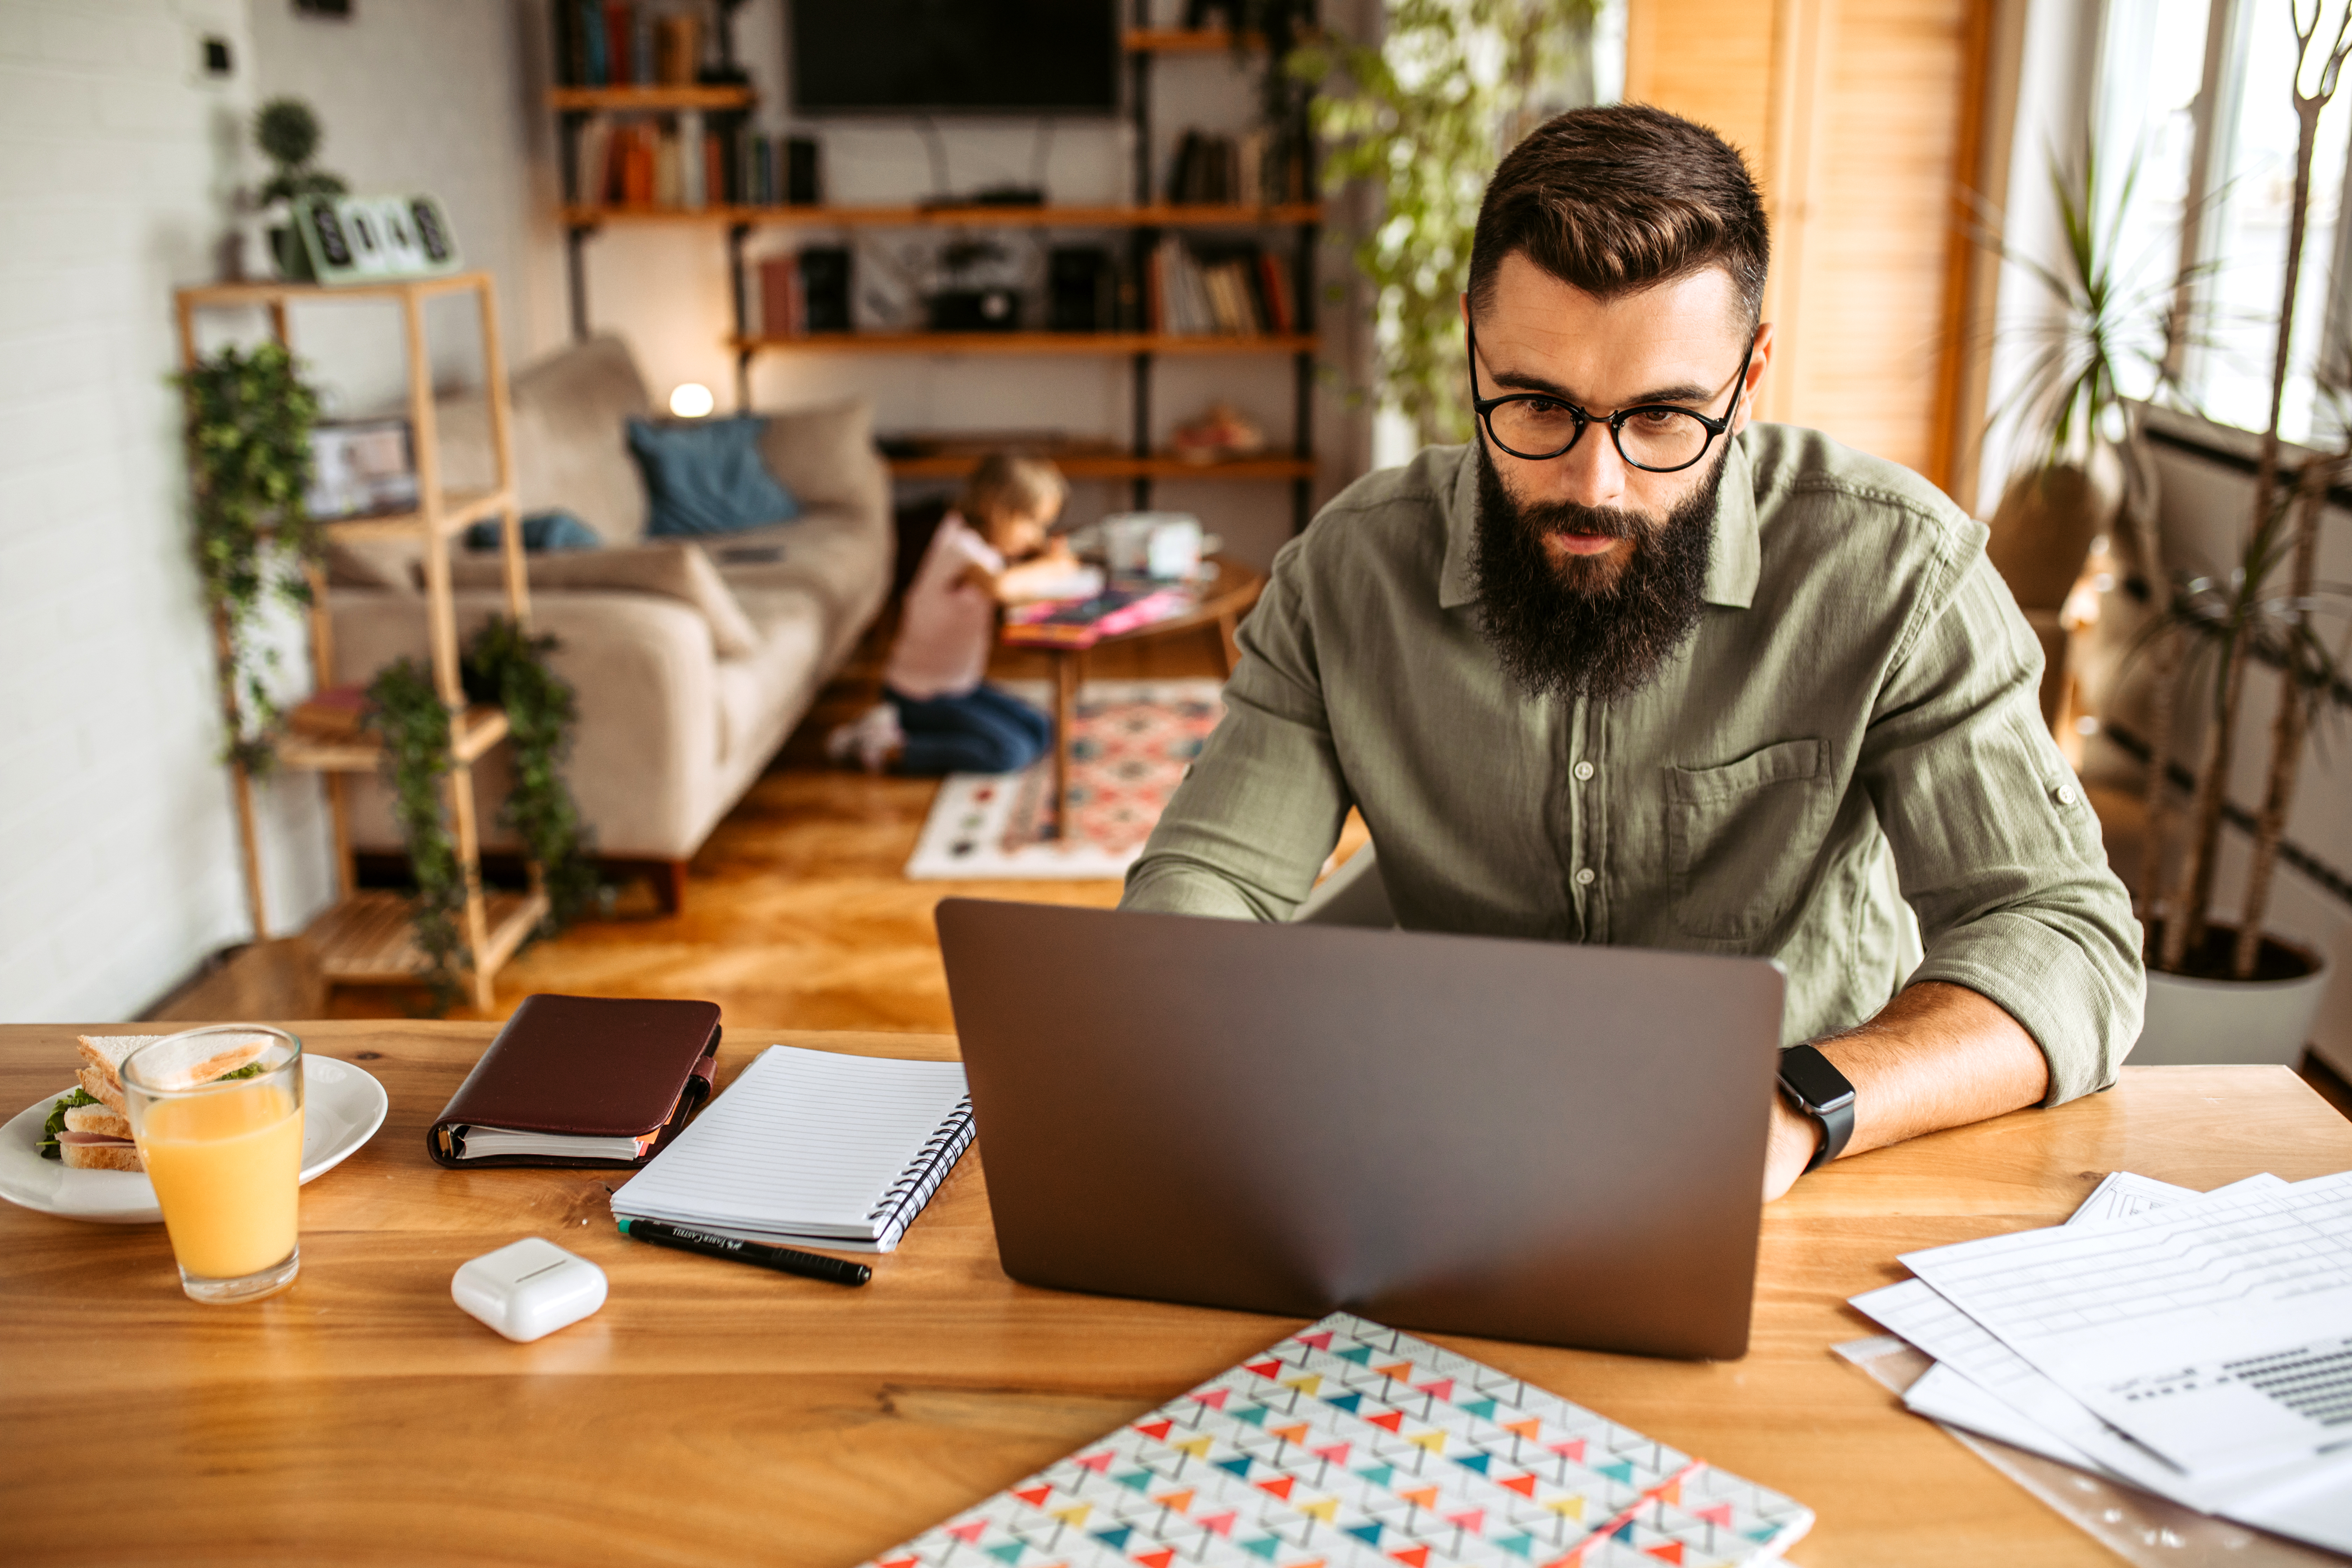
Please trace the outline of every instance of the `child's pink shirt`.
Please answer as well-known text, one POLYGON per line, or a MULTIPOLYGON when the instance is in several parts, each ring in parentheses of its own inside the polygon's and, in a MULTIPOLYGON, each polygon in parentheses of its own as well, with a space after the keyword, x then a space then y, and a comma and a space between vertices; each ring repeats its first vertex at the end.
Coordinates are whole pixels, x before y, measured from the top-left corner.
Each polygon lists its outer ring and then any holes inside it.
POLYGON ((885 683, 894 692, 916 700, 963 695, 982 684, 994 637, 996 604, 991 592, 964 579, 967 567, 976 563, 993 575, 1005 568, 1002 555, 952 510, 943 518, 905 595, 901 626, 885 669, 885 683))

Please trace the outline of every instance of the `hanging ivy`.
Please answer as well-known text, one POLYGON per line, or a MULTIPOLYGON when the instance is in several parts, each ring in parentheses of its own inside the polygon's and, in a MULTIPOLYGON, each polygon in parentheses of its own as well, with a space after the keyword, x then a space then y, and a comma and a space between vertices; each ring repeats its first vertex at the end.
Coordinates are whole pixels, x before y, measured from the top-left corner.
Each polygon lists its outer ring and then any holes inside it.
MULTIPOLYGON (((532 637, 513 621, 494 616, 467 645, 460 668, 467 700, 501 704, 508 717, 513 782, 499 820, 521 839, 528 858, 538 867, 550 908, 532 939, 557 935, 595 902, 601 890, 578 811, 562 774, 576 726, 576 700, 571 688, 549 668, 546 657, 558 645, 552 637, 532 637)), ((463 996, 457 974, 470 963, 462 924, 467 878, 446 815, 445 784, 451 769, 450 718, 427 668, 403 658, 379 672, 368 689, 369 723, 384 742, 384 768, 415 888, 411 917, 415 943, 425 961, 420 974, 436 1015, 445 1013, 463 996)))
POLYGON ((464 685, 471 700, 499 703, 508 717, 512 760, 512 784, 499 820, 520 839, 530 860, 539 868, 550 909, 538 934, 550 937, 570 925, 598 898, 599 884, 577 808, 562 774, 576 724, 577 706, 573 690, 550 669, 546 656, 558 646, 553 636, 531 637, 514 621, 494 616, 472 641, 464 662, 464 685))
POLYGON ((379 671, 367 689, 367 721, 383 742, 383 768, 415 885, 411 915, 414 941, 425 963, 418 977, 428 989, 435 1016, 445 1014, 462 995, 457 974, 467 960, 461 918, 467 892, 467 872, 448 826, 444 785, 452 765, 450 711, 442 700, 428 668, 404 657, 379 671))
POLYGON ((244 353, 232 345, 174 378, 186 405, 185 438, 193 483, 196 555, 204 593, 226 644, 217 677, 225 711, 237 716, 223 756, 260 776, 276 763, 269 736, 281 713, 266 678, 278 659, 257 635, 265 605, 273 598, 298 608, 310 604, 308 569, 320 559, 324 537, 302 504, 311 475, 310 431, 320 409, 317 394, 300 379, 291 353, 271 342, 244 353))
POLYGON ((1311 109, 1316 130, 1328 142, 1323 168, 1327 186, 1367 185, 1380 199, 1380 210, 1353 248, 1354 264, 1374 289, 1378 327, 1375 401, 1410 417, 1424 441, 1457 441, 1470 438, 1458 300, 1466 281, 1472 237, 1485 186, 1505 151, 1531 128, 1537 110, 1586 59, 1598 0, 1385 0, 1385 37, 1377 47, 1326 32, 1291 52, 1286 68, 1318 91, 1311 109))

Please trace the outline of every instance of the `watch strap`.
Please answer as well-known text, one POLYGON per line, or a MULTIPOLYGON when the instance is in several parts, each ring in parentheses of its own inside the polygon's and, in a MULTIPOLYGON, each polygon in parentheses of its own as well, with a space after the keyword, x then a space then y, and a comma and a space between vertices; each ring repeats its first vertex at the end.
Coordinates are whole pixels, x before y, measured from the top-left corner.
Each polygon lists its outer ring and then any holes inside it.
POLYGON ((1779 1076, 1780 1086, 1800 1110, 1822 1129, 1822 1138, 1806 1169, 1807 1173, 1839 1156, 1849 1144, 1854 1127, 1855 1093, 1850 1081, 1821 1053, 1810 1044, 1790 1047, 1782 1056, 1779 1076))

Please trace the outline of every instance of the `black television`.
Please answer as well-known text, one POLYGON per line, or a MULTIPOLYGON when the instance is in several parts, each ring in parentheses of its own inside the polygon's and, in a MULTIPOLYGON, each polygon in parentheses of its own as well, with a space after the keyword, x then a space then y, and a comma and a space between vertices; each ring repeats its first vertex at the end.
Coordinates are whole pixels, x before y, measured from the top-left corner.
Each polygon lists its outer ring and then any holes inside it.
POLYGON ((944 114, 1101 115, 1117 111, 1118 47, 1118 0, 790 0, 789 20, 792 110, 803 115, 944 114))

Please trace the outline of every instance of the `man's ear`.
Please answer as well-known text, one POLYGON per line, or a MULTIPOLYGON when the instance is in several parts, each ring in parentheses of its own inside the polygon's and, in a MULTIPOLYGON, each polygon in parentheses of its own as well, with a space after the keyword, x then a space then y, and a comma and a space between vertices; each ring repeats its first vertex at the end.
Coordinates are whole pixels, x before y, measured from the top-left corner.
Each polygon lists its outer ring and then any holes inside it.
POLYGON ((1743 431, 1751 420, 1761 381, 1769 365, 1773 344, 1773 325, 1768 321, 1759 325, 1748 362, 1743 374, 1740 395, 1736 405, 1730 433, 1735 436, 1743 431))
POLYGON ((1465 290, 1458 296, 1458 306, 1462 319, 1466 327, 1470 322, 1470 305, 1467 292, 1465 290))

